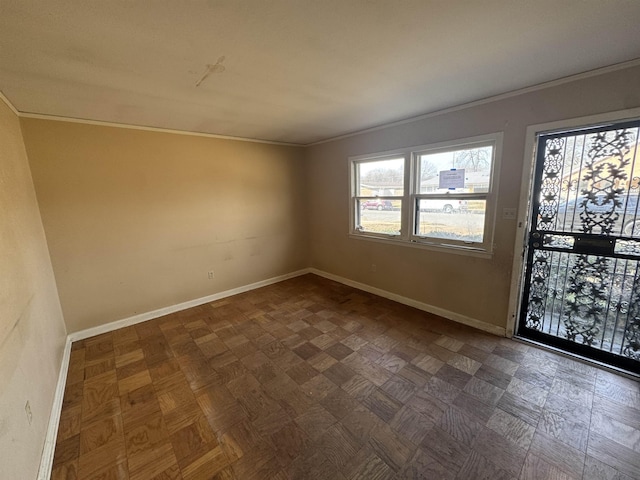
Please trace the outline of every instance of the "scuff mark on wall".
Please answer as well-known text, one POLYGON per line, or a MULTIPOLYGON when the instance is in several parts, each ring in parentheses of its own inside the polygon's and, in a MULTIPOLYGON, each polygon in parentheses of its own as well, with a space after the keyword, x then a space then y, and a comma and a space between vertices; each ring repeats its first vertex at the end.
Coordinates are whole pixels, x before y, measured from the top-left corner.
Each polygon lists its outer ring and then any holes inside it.
POLYGON ((176 252, 201 249, 210 249, 208 248, 223 246, 229 244, 235 243, 236 239, 226 240, 218 240, 211 242, 203 243, 181 246, 171 249, 176 252))
MULTIPOLYGON (((32 306, 34 295, 32 294, 19 315, 9 329, 7 334, 0 344, 0 385, 7 385, 17 369, 22 350, 24 349, 27 342, 29 325, 29 320, 32 315, 32 306)), ((3 396, 4 390, 0 388, 0 398, 3 396)))
POLYGON ((13 335, 13 333, 23 321, 24 319, 28 317, 27 313, 31 311, 31 304, 35 294, 32 294, 22 310, 20 314, 15 320, 8 330, 5 338, 0 341, 0 353, 3 352, 5 344, 9 338, 13 335))

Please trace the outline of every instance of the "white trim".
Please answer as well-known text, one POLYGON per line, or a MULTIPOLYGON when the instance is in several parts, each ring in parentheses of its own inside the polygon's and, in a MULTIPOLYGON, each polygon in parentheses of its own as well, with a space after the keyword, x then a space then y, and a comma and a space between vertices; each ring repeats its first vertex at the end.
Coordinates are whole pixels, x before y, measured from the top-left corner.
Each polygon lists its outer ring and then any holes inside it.
POLYGON ((283 146, 303 147, 306 145, 291 143, 265 140, 223 135, 201 132, 195 132, 158 127, 135 125, 96 120, 82 119, 53 115, 23 112, 18 113, 16 110, 16 114, 24 118, 28 118, 48 120, 101 126, 164 133, 211 138, 217 139, 276 145, 283 146))
POLYGON ((0 98, 9 108, 15 115, 19 117, 20 115, 19 111, 18 111, 8 98, 4 95, 2 91, 0 91, 0 98))
POLYGON ((506 333, 509 338, 514 337, 519 312, 521 304, 521 294, 523 274, 525 237, 527 233, 528 229, 529 202, 531 183, 533 177, 534 159, 534 155, 536 144, 536 136, 538 129, 534 126, 528 126, 526 133, 522 175, 520 187, 520 193, 518 213, 516 221, 517 228, 516 233, 513 252, 513 259, 508 307, 508 316, 506 326, 506 333))
POLYGON ((494 252, 477 249, 456 245, 442 245, 433 243, 404 241, 398 240, 392 237, 386 238, 379 236, 358 233, 347 235, 350 239, 381 243, 383 244, 427 250, 443 253, 476 257, 490 260, 493 256, 494 252))
POLYGON ((286 146, 307 147, 323 144, 414 122, 498 101, 560 85, 609 73, 633 67, 640 65, 640 58, 631 60, 546 82, 450 107, 441 109, 428 113, 352 132, 305 144, 291 143, 221 135, 210 133, 186 131, 147 126, 142 126, 76 118, 18 111, 0 91, 0 96, 18 117, 42 119, 122 128, 207 137, 212 138, 286 146))
POLYGON ((310 269, 302 269, 297 271, 253 283, 213 294, 181 303, 136 315, 87 329, 74 332, 69 335, 71 342, 77 341, 133 325, 166 315, 242 293, 283 281, 309 273, 310 269))
POLYGON ((312 269, 307 268, 221 292, 171 306, 144 313, 96 327, 91 328, 72 333, 67 336, 59 375, 46 436, 37 480, 49 480, 51 476, 58 430, 70 358, 71 346, 74 341, 78 341, 121 328, 133 325, 165 315, 252 290, 310 273, 312 269))
POLYGON ((476 136, 414 146, 404 147, 393 150, 351 156, 347 157, 349 176, 349 222, 348 233, 350 238, 359 238, 393 244, 423 248, 439 251, 449 251, 464 255, 466 254, 489 258, 493 256, 495 228, 497 217, 498 180, 501 166, 504 135, 503 131, 476 136), (469 244, 459 240, 450 240, 418 235, 413 231, 416 224, 416 206, 418 198, 432 198, 431 194, 420 194, 417 177, 419 156, 430 152, 445 152, 488 145, 492 146, 491 180, 488 192, 483 194, 457 193, 450 195, 432 195, 436 199, 452 198, 450 199, 474 198, 478 195, 483 195, 486 205, 483 229, 483 243, 474 242, 469 244), (386 200, 400 199, 402 203, 400 232, 396 235, 370 231, 356 229, 356 219, 361 213, 357 202, 369 196, 357 195, 359 176, 358 164, 386 160, 404 159, 404 192, 402 196, 381 195, 379 198, 386 200))
POLYGON ((61 364, 49 421, 44 443, 40 466, 37 479, 40 480, 49 480, 51 476, 58 430, 60 419, 66 382, 70 359, 71 345, 71 339, 67 335, 61 364))
POLYGON ((304 146, 314 146, 377 131, 447 114, 482 105, 549 88, 580 80, 589 78, 633 67, 640 65, 640 58, 572 75, 511 91, 462 104, 438 110, 428 113, 380 125, 366 129, 356 131, 307 144, 304 146))
POLYGON ((426 312, 431 313, 456 322, 496 335, 504 337, 506 333, 504 328, 494 325, 460 314, 438 307, 431 305, 381 289, 336 275, 314 268, 310 268, 308 272, 352 287, 409 306, 413 307, 426 312))
POLYGON ((178 304, 137 315, 96 327, 91 328, 72 333, 67 336, 60 370, 46 436, 37 480, 49 480, 52 470, 57 436, 70 358, 72 342, 81 340, 153 319, 165 315, 273 284, 310 273, 404 304, 478 329, 499 336, 505 336, 505 329, 488 323, 399 295, 314 268, 306 268, 297 271, 221 292, 178 304))
POLYGON ((309 273, 310 269, 306 268, 287 274, 271 278, 240 287, 228 290, 190 301, 144 313, 96 327, 87 329, 72 333, 67 336, 63 356, 47 431, 37 480, 49 480, 51 476, 58 430, 70 358, 71 346, 73 342, 156 318, 165 315, 252 290, 309 273))
POLYGON ((582 117, 568 119, 541 124, 527 126, 525 150, 523 162, 523 170, 520 191, 519 208, 517 220, 517 230, 513 253, 513 259, 509 300, 509 308, 506 331, 508 336, 513 336, 516 330, 518 316, 521 306, 521 294, 523 273, 525 258, 524 260, 525 237, 528 230, 529 201, 531 194, 533 175, 533 169, 535 165, 534 156, 536 145, 536 136, 541 133, 557 130, 584 127, 610 122, 616 122, 640 118, 640 108, 634 108, 625 110, 609 112, 582 117))

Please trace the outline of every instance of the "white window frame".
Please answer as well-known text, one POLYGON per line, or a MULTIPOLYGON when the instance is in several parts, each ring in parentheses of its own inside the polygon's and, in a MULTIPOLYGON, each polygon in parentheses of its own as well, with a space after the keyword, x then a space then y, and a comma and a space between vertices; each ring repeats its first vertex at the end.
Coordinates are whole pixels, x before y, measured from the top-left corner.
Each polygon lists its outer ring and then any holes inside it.
POLYGON ((350 157, 351 206, 350 211, 350 230, 352 234, 362 235, 371 238, 400 240, 407 241, 408 239, 405 217, 406 203, 409 198, 407 194, 409 187, 410 152, 396 152, 389 154, 383 153, 372 155, 366 155, 354 157, 350 157), (358 177, 357 172, 358 164, 363 163, 381 161, 395 159, 404 158, 403 187, 403 196, 361 196, 357 195, 358 188, 357 183, 358 177), (402 204, 401 215, 401 228, 399 234, 389 234, 358 230, 355 221, 359 214, 359 200, 375 199, 375 198, 382 200, 401 200, 402 204))
MULTIPOLYGON (((383 152, 349 157, 349 182, 350 186, 349 213, 349 234, 352 238, 469 255, 490 258, 494 249, 493 241, 496 217, 498 177, 501 163, 503 133, 499 132, 491 134, 399 149, 383 152), (403 196, 394 198, 402 200, 400 233, 395 235, 358 230, 355 222, 359 215, 358 203, 363 197, 357 195, 357 167, 358 163, 383 160, 392 158, 404 158, 404 189, 403 196), (432 153, 477 147, 493 145, 493 155, 490 185, 487 193, 425 194, 419 193, 418 164, 420 155, 432 153), (423 236, 415 233, 419 199, 464 198, 469 199, 485 199, 486 203, 483 242, 467 242, 423 236)), ((388 197, 378 197, 383 201, 388 197)))

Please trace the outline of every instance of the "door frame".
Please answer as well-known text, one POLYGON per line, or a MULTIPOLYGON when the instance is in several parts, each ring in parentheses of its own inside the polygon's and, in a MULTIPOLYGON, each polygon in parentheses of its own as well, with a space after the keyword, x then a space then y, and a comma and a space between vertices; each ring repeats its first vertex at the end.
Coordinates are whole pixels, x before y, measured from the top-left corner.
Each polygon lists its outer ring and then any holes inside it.
POLYGON ((522 304, 522 290, 524 285, 525 265, 526 260, 525 256, 526 240, 528 236, 530 227, 530 204, 532 195, 533 179, 538 135, 544 133, 587 126, 593 126, 603 123, 640 119, 640 108, 635 108, 567 119, 540 124, 528 125, 526 131, 524 157, 522 165, 522 175, 516 223, 516 237, 514 242, 508 316, 506 324, 506 336, 510 338, 515 335, 522 304))

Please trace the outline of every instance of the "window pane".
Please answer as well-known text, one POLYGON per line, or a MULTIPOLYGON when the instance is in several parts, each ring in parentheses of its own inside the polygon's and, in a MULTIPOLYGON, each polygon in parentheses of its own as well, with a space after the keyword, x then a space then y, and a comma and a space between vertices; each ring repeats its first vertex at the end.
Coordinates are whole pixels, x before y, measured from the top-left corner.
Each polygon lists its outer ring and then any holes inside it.
POLYGON ((486 204, 486 200, 431 200, 419 199, 418 219, 416 229, 418 235, 436 238, 472 242, 482 242, 483 238, 486 204))
POLYGON ((401 200, 384 200, 380 202, 385 202, 384 206, 374 208, 366 205, 367 200, 358 200, 358 210, 356 222, 356 227, 363 231, 375 233, 390 234, 399 235, 401 227, 401 200))
POLYGON ((360 162, 357 163, 357 175, 356 196, 402 196, 404 191, 404 158, 399 158, 383 160, 360 162))
POLYGON ((467 208, 468 201, 455 198, 450 199, 419 199, 419 210, 427 212, 455 213, 466 210, 467 208))
POLYGON ((491 170, 493 158, 493 145, 470 148, 459 150, 422 154, 418 155, 418 167, 419 171, 418 186, 418 193, 422 194, 451 192, 456 193, 466 192, 475 193, 485 193, 489 191, 491 176, 491 170))

